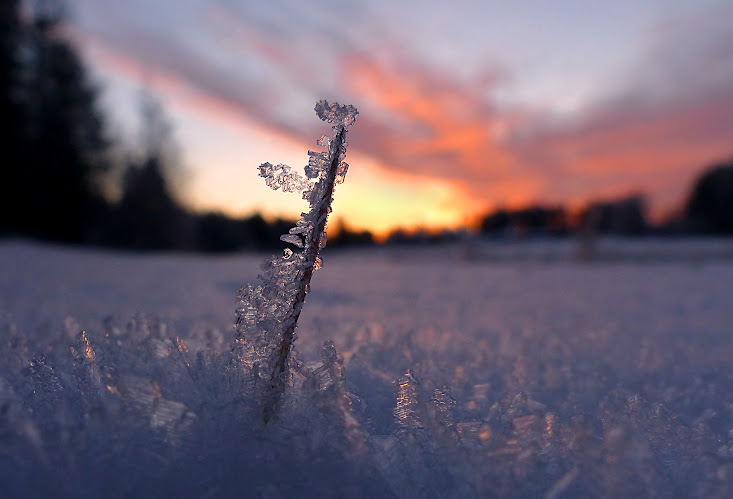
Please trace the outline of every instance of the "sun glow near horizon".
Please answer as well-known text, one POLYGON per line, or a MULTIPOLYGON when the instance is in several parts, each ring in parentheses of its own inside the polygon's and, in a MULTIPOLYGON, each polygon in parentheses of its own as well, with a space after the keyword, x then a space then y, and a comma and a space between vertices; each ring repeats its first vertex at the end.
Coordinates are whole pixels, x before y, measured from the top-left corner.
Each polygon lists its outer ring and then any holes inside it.
MULTIPOLYGON (((473 199, 458 186, 441 180, 396 174, 365 155, 348 153, 346 158, 350 166, 345 182, 338 186, 335 194, 333 220, 342 220, 352 230, 367 230, 382 240, 392 231, 398 228, 410 230, 423 229, 438 230, 465 226, 480 206, 480 202, 473 199)), ((215 146, 218 150, 216 155, 206 149, 190 151, 191 162, 195 161, 199 153, 207 162, 217 161, 216 169, 222 175, 206 175, 196 172, 190 180, 186 195, 187 204, 194 210, 200 212, 215 211, 238 217, 259 213, 268 218, 296 219, 307 207, 307 203, 296 193, 285 196, 270 189, 258 175, 257 167, 269 157, 270 162, 287 164, 299 172, 307 162, 306 143, 300 148, 295 144, 285 144, 277 137, 270 137, 264 142, 256 139, 258 131, 247 142, 220 137, 215 146)))

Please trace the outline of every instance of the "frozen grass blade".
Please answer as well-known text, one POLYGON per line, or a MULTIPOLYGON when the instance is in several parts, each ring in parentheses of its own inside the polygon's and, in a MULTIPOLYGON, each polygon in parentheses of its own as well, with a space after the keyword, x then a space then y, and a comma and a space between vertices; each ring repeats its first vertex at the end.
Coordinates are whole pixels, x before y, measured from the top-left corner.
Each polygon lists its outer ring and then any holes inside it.
POLYGON ((305 169, 306 179, 292 171, 288 165, 264 163, 260 166, 260 174, 271 188, 291 192, 301 191, 304 199, 309 200, 310 208, 282 240, 301 249, 295 252, 288 248, 283 255, 265 264, 263 274, 259 276, 260 285, 244 287, 239 293, 234 350, 242 364, 254 377, 256 394, 262 406, 264 423, 269 422, 276 412, 289 382, 289 365, 299 317, 314 273, 322 264, 320 250, 325 246, 326 236, 325 231, 336 184, 343 182, 348 166, 345 162, 347 127, 353 124, 358 112, 353 106, 319 101, 314 109, 319 117, 333 125, 334 137, 322 136, 318 144, 329 149, 324 152, 309 151, 309 162, 305 169))

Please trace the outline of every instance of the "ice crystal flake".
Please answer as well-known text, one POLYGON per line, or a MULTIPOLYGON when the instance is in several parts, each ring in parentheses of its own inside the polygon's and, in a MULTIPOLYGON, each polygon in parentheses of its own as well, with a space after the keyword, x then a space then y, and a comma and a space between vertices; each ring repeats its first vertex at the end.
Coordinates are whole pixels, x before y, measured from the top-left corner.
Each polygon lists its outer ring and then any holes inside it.
POLYGON ((347 388, 344 374, 343 361, 336 351, 333 341, 329 340, 323 343, 321 354, 321 365, 312 370, 310 374, 311 385, 316 391, 313 398, 315 403, 326 415, 333 430, 339 434, 338 438, 341 442, 343 451, 347 457, 362 459, 366 457, 369 451, 368 437, 366 432, 360 423, 354 409, 354 404, 361 401, 347 388))
POLYGON ((291 234, 302 234, 304 235, 309 233, 312 229, 313 223, 305 219, 305 214, 303 214, 303 218, 297 221, 296 226, 290 229, 289 232, 291 234))
POLYGON ((274 190, 282 189, 285 192, 297 192, 301 191, 307 187, 307 180, 295 172, 291 172, 291 168, 287 165, 281 164, 274 166, 267 162, 260 165, 260 176, 264 178, 267 185, 274 190))
POLYGON ((305 174, 308 179, 314 179, 322 175, 329 167, 329 154, 324 152, 308 151, 309 162, 305 169, 305 174))
POLYGON ((284 242, 292 244, 298 247, 298 248, 302 248, 304 246, 302 238, 298 235, 290 234, 285 234, 280 236, 280 240, 284 242))
POLYGON ((345 179, 346 174, 348 170, 349 165, 345 162, 341 162, 338 167, 336 178, 336 183, 339 184, 343 183, 345 179))
POLYGON ((83 388, 83 392, 88 395, 92 393, 99 393, 101 389, 101 377, 97 363, 96 353, 87 335, 86 331, 81 331, 77 336, 75 344, 69 348, 74 359, 74 361, 77 379, 79 380, 83 388))
POLYGON ((128 376, 121 379, 120 390, 130 402, 131 406, 135 411, 149 419, 149 424, 152 429, 162 430, 166 439, 175 445, 179 443, 196 418, 196 414, 189 410, 187 406, 181 402, 167 399, 163 397, 159 383, 155 380, 143 377, 133 376, 128 376))
POLYGON ((321 100, 315 105, 315 110, 320 119, 337 125, 348 126, 352 125, 354 122, 358 113, 357 109, 353 106, 347 105, 340 106, 337 102, 330 104, 325 100, 321 100))
POLYGON ((396 405, 394 412, 395 419, 398 425, 403 428, 413 428, 411 429, 423 428, 417 413, 419 384, 409 369, 406 373, 395 381, 396 405))
POLYGON ((456 405, 456 400, 452 397, 451 392, 449 387, 443 387, 434 389, 434 394, 431 399, 440 414, 440 420, 443 425, 448 426, 454 425, 453 410, 456 405))
POLYGON ((313 379, 318 390, 325 390, 337 382, 341 382, 343 378, 343 364, 339 359, 333 341, 329 340, 325 342, 321 351, 321 365, 312 371, 313 379))

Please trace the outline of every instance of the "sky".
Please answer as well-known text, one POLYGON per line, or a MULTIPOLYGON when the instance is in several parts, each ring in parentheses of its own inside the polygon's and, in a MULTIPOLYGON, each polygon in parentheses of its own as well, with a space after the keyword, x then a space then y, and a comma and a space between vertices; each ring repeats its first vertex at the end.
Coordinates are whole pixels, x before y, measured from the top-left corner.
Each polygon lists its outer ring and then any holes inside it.
POLYGON ((191 208, 244 215, 259 211, 272 216, 296 217, 308 208, 298 195, 271 191, 257 175, 257 166, 266 161, 302 168, 307 162, 307 152, 328 129, 313 113, 315 101, 322 99, 355 105, 361 113, 349 136, 349 174, 335 194, 334 216, 343 217, 350 226, 383 234, 396 226, 438 228, 473 224, 479 215, 500 207, 515 208, 533 203, 562 204, 577 210, 590 200, 607 199, 645 192, 651 217, 658 219, 681 207, 694 179, 710 164, 733 157, 733 3, 728 0, 582 0, 455 1, 449 2, 376 0, 365 1, 107 0, 71 0, 72 35, 81 48, 111 117, 113 133, 132 142, 139 133, 140 88, 147 88, 165 105, 183 161, 180 195, 191 208))

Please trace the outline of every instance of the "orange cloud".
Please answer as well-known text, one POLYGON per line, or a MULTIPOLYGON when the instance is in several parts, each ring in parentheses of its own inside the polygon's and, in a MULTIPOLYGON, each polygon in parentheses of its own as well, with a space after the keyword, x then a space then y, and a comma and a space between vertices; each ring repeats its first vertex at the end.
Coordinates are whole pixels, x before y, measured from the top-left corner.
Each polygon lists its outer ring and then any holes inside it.
POLYGON ((366 54, 351 54, 345 57, 345 77, 351 94, 357 95, 368 111, 362 113, 359 133, 351 140, 356 148, 368 152, 389 168, 442 180, 454 184, 474 197, 484 198, 487 205, 493 201, 514 202, 520 199, 528 200, 540 190, 543 183, 541 176, 518 162, 514 151, 503 143, 497 131, 515 125, 518 113, 504 113, 492 105, 484 94, 493 89, 486 85, 471 87, 438 75, 426 67, 404 61, 388 64, 379 62, 366 54))
POLYGON ((448 78, 413 62, 384 63, 362 53, 348 56, 346 67, 349 90, 363 100, 370 112, 362 121, 360 133, 353 139, 356 146, 372 154, 390 168, 440 179, 456 185, 474 198, 484 198, 486 207, 498 204, 514 206, 536 202, 562 202, 576 205, 592 197, 624 195, 632 191, 649 191, 656 211, 679 201, 697 169, 714 160, 729 155, 733 147, 733 92, 726 89, 700 96, 690 89, 692 95, 659 102, 643 97, 619 99, 615 102, 584 110, 570 122, 541 120, 539 115, 520 110, 509 112, 493 107, 486 96, 492 88, 476 88, 448 78), (507 130, 503 135, 495 134, 496 129, 507 130))

